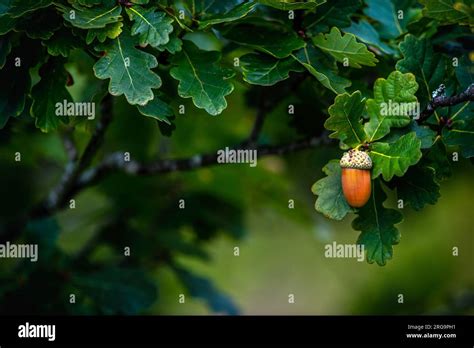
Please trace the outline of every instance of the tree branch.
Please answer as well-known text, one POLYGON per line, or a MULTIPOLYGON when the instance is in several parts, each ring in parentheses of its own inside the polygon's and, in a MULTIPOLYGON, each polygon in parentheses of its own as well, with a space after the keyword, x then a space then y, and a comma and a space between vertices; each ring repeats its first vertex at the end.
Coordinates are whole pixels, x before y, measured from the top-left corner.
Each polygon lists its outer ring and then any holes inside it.
MULTIPOLYGON (((80 177, 75 188, 76 193, 87 187, 95 184, 107 175, 113 172, 123 172, 132 175, 153 175, 179 171, 186 171, 218 164, 218 150, 211 153, 196 155, 188 158, 160 160, 146 164, 140 163, 136 161, 124 161, 124 157, 123 153, 117 152, 106 157, 98 166, 87 171, 80 177)), ((269 105, 265 96, 265 91, 261 90, 259 98, 259 102, 258 109, 255 121, 248 137, 239 145, 231 148, 234 150, 256 150, 258 158, 270 155, 281 155, 317 146, 321 144, 331 142, 326 133, 319 136, 315 136, 288 144, 271 146, 265 145, 258 146, 258 139, 261 133, 267 113, 273 108, 269 105)), ((306 79, 306 74, 300 78, 295 80, 291 87, 293 90, 306 79)))
POLYGON ((443 95, 435 96, 428 104, 425 110, 421 113, 419 119, 417 120, 419 124, 420 123, 428 119, 434 113, 436 109, 442 107, 446 107, 456 105, 468 101, 474 101, 474 84, 471 84, 466 90, 457 95, 454 95, 450 97, 443 95))
POLYGON ((72 134, 74 130, 74 128, 68 128, 63 136, 63 143, 65 151, 70 162, 71 161, 76 161, 77 159, 78 154, 77 149, 72 138, 72 134))
POLYGON ((108 93, 101 102, 101 118, 98 123, 96 128, 80 159, 77 161, 77 155, 71 156, 69 161, 66 166, 63 174, 58 185, 54 187, 46 199, 33 211, 32 216, 35 217, 44 216, 64 206, 72 196, 71 192, 75 192, 75 188, 78 180, 81 174, 90 164, 94 156, 101 146, 105 132, 112 119, 112 96, 108 93))
MULTIPOLYGON (((107 175, 114 172, 123 172, 133 175, 152 175, 180 171, 185 171, 218 164, 218 156, 217 151, 205 154, 197 155, 187 158, 158 160, 147 164, 140 163, 135 161, 125 161, 122 153, 115 153, 111 154, 95 167, 86 170, 102 143, 105 131, 112 118, 112 97, 108 95, 102 100, 102 116, 92 137, 79 161, 71 160, 66 166, 63 176, 58 184, 44 201, 32 211, 31 218, 37 218, 47 216, 63 208, 72 197, 85 188, 94 185, 107 175)), ((271 146, 265 145, 258 146, 258 139, 262 130, 267 112, 271 111, 272 107, 268 102, 262 89, 257 114, 253 127, 248 138, 239 145, 232 148, 234 150, 257 150, 257 156, 280 155, 305 149, 329 142, 327 134, 312 137, 288 144, 271 146)), ((305 79, 308 75, 302 74, 291 83, 290 90, 295 90, 305 79)))
MULTIPOLYGON (((192 170, 219 164, 218 159, 218 152, 216 151, 204 154, 197 155, 187 158, 170 159, 160 160, 146 164, 135 161, 124 161, 123 153, 114 153, 105 158, 103 162, 83 173, 79 179, 76 190, 79 191, 98 182, 104 177, 112 172, 123 172, 130 175, 153 175, 174 172, 192 170)), ((256 150, 258 158, 271 155, 281 155, 298 151, 330 143, 331 142, 326 133, 320 136, 314 136, 288 144, 276 145, 244 146, 239 146, 231 148, 231 150, 256 150)))

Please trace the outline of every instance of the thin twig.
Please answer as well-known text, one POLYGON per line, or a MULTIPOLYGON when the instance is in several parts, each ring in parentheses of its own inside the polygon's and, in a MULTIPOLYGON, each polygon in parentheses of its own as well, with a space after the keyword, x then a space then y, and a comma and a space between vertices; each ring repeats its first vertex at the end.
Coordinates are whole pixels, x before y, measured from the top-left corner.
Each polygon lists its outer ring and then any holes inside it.
POLYGON ((258 110, 254 124, 250 134, 248 138, 245 143, 248 144, 253 144, 257 142, 261 132, 263 128, 264 122, 267 114, 266 110, 263 107, 258 110))
POLYGON ((257 143, 261 133, 263 129, 264 124, 267 114, 271 111, 272 107, 267 103, 265 92, 264 90, 260 90, 259 103, 255 120, 252 128, 249 135, 246 140, 242 142, 241 147, 255 146, 257 143))

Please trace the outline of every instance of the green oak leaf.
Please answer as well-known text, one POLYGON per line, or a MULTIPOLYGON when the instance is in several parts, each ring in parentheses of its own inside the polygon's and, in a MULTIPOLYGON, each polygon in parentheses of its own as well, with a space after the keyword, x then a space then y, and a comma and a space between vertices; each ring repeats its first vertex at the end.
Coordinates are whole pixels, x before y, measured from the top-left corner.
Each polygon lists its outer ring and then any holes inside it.
POLYGON ((325 87, 337 94, 345 93, 345 89, 351 85, 351 81, 342 77, 337 74, 337 67, 334 61, 313 46, 309 45, 292 54, 292 56, 299 62, 325 87))
POLYGON ((468 158, 474 157, 474 118, 472 118, 473 113, 471 111, 471 117, 467 119, 458 119, 454 121, 451 127, 444 127, 442 133, 442 137, 446 145, 453 146, 459 146, 463 157, 468 158))
POLYGON ((88 274, 74 274, 71 278, 72 285, 85 296, 92 298, 94 302, 103 314, 108 315, 135 315, 142 312, 156 301, 157 295, 157 290, 153 280, 149 278, 147 274, 140 270, 121 268, 111 268, 102 270, 88 274))
POLYGON ((426 17, 422 16, 415 19, 408 24, 407 28, 408 32, 417 37, 432 38, 438 31, 438 27, 437 22, 433 19, 426 17))
POLYGON ((367 7, 364 9, 364 13, 379 23, 381 24, 376 26, 377 31, 382 38, 389 39, 393 39, 405 33, 407 24, 411 20, 410 11, 411 4, 406 4, 409 6, 404 6, 404 3, 399 1, 385 0, 366 0, 367 7), (398 11, 402 11, 403 15, 403 19, 399 19, 398 11))
POLYGON ((68 120, 67 117, 56 114, 56 104, 61 103, 65 100, 72 103, 72 98, 65 86, 68 79, 68 74, 63 65, 62 60, 51 60, 42 67, 41 79, 33 88, 31 92, 31 96, 33 100, 30 111, 32 116, 36 119, 35 124, 39 128, 44 132, 48 132, 57 128, 60 121, 67 124, 68 120))
POLYGON ((12 46, 9 38, 5 36, 1 37, 0 38, 0 70, 5 65, 7 57, 10 54, 12 46))
POLYGON ((268 6, 285 11, 303 9, 310 10, 314 9, 318 6, 325 3, 327 0, 310 0, 306 1, 290 0, 258 0, 258 2, 264 5, 268 6))
POLYGON ((324 32, 328 32, 331 27, 345 28, 350 26, 351 24, 350 16, 356 12, 362 5, 361 0, 330 0, 321 5, 314 14, 312 13, 307 13, 303 21, 303 26, 307 33, 314 35, 324 32))
POLYGON ((30 70, 37 65, 42 58, 41 54, 43 50, 39 41, 33 41, 27 39, 20 41, 18 46, 13 46, 10 53, 6 58, 5 64, 0 71, 0 81, 8 81, 8 83, 0 83, 0 128, 4 127, 10 117, 16 117, 26 115, 28 106, 31 103, 29 99, 31 88, 31 83, 30 70), (21 57, 21 64, 18 64, 18 57, 21 57))
POLYGON ((154 7, 146 9, 137 6, 136 6, 125 9, 129 16, 130 20, 134 21, 131 31, 131 35, 138 35, 140 45, 144 45, 149 44, 153 47, 161 45, 167 44, 169 40, 169 34, 174 30, 172 25, 173 19, 167 16, 165 12, 158 11, 154 7))
POLYGON ((172 60, 173 67, 170 72, 171 76, 175 79, 179 81, 178 90, 178 94, 184 98, 192 98, 195 105, 199 108, 204 109, 211 115, 218 115, 228 106, 225 97, 233 91, 234 85, 228 80, 235 74, 230 69, 224 68, 218 65, 221 57, 220 53, 216 51, 201 51, 195 44, 190 41, 186 40, 180 53, 174 56, 172 60))
MULTIPOLYGON (((415 33, 411 33, 418 37, 425 37, 430 39, 434 46, 439 46, 445 44, 449 41, 455 41, 459 39, 462 41, 464 37, 470 37, 472 32, 469 27, 462 26, 458 26, 450 28, 437 28, 439 25, 438 21, 436 20, 424 17, 423 21, 422 19, 412 24, 414 28, 415 33), (425 27, 431 25, 435 26, 434 30, 431 28, 427 28, 425 27), (423 35, 423 26, 426 31, 426 35, 423 35), (418 23, 418 26, 414 25, 418 23), (438 35, 434 35, 435 32, 438 35)), ((451 56, 451 49, 446 50, 440 50, 451 56)), ((469 51, 470 47, 465 47, 463 44, 463 48, 469 51)), ((466 55, 459 55, 459 59, 464 56, 466 55)), ((466 56, 470 59, 469 55, 466 56)), ((459 46, 459 52, 461 49, 459 46)))
POLYGON ((267 55, 261 54, 246 54, 240 58, 244 80, 249 83, 259 85, 268 86, 273 85, 280 81, 287 79, 289 76, 290 71, 302 72, 304 68, 291 57, 281 59, 277 59, 267 55))
POLYGON ((386 136, 381 139, 382 142, 386 142, 391 143, 396 141, 402 136, 407 134, 411 132, 415 132, 416 136, 421 142, 421 149, 428 149, 434 144, 437 133, 428 126, 420 125, 415 121, 413 119, 408 126, 401 128, 393 128, 386 136))
POLYGON ((395 55, 396 51, 388 45, 386 43, 382 42, 379 33, 369 22, 363 19, 357 23, 353 22, 349 28, 344 29, 344 32, 353 34, 361 41, 370 46, 375 47, 384 53, 391 55, 395 55))
POLYGON ((72 8, 61 5, 57 5, 63 13, 63 18, 74 26, 83 29, 105 28, 106 25, 117 22, 122 20, 121 11, 122 11, 122 7, 118 5, 111 7, 106 6, 88 7, 83 7, 77 4, 72 8))
POLYGON ((200 18, 208 14, 223 14, 231 11, 237 6, 244 2, 243 0, 224 0, 226 1, 218 0, 202 0, 198 1, 192 0, 184 0, 185 4, 188 7, 189 11, 195 14, 198 14, 200 18))
POLYGON ((228 32, 224 34, 227 39, 242 45, 250 47, 262 52, 269 54, 277 58, 284 58, 289 56, 295 50, 305 47, 305 42, 293 32, 286 32, 263 27, 259 27, 244 25, 239 25, 234 27, 228 32))
POLYGON ((431 147, 434 143, 436 138, 436 132, 427 126, 419 125, 416 121, 412 121, 408 127, 406 127, 409 131, 414 131, 418 139, 420 139, 421 143, 421 149, 427 149, 431 147))
POLYGON ((18 21, 18 19, 16 18, 14 18, 8 15, 2 15, 4 16, 0 16, 0 35, 3 35, 9 32, 13 29, 14 29, 18 21))
POLYGON ((199 29, 205 29, 210 26, 222 23, 235 21, 239 19, 243 18, 253 11, 257 4, 254 2, 245 2, 225 13, 214 14, 203 19, 199 21, 199 29))
POLYGON ((451 166, 451 162, 448 158, 446 147, 439 136, 432 146, 424 155, 419 164, 422 165, 433 168, 435 170, 436 180, 441 181, 449 178, 452 174, 451 166))
POLYGON ((429 41, 425 39, 417 39, 412 35, 408 34, 400 45, 400 49, 404 58, 398 61, 396 65, 396 70, 406 73, 411 72, 416 76, 416 80, 419 86, 418 95, 418 100, 422 103, 421 107, 424 108, 427 101, 432 100, 432 92, 438 88, 440 84, 444 82, 447 64, 446 60, 439 54, 433 52, 433 49, 429 41))
MULTIPOLYGON (((102 4, 103 0, 75 0, 76 3, 82 6, 90 7, 102 4)), ((73 3, 74 0, 73 1, 69 0, 70 3, 73 3)))
POLYGON ((48 40, 41 43, 47 47, 48 53, 53 56, 58 56, 60 55, 64 57, 68 57, 71 51, 76 48, 79 48, 80 46, 79 40, 69 31, 65 30, 62 30, 55 32, 53 36, 48 40))
POLYGON ((440 196, 439 189, 440 191, 440 186, 435 179, 435 170, 430 167, 417 166, 411 166, 402 178, 397 178, 391 182, 392 186, 397 188, 397 198, 403 200, 404 205, 409 205, 415 210, 419 211, 427 204, 435 204, 440 196))
POLYGON ((341 172, 341 168, 338 160, 332 160, 324 166, 323 171, 327 176, 314 183, 311 190, 318 197, 315 204, 315 209, 327 217, 336 220, 341 220, 349 213, 354 211, 347 202, 342 191, 341 172))
POLYGON ((99 28, 89 29, 87 33, 86 40, 86 44, 90 44, 96 39, 103 44, 107 38, 111 39, 115 39, 122 33, 123 22, 115 22, 108 24, 103 28, 99 28))
POLYGON ((372 144, 370 154, 373 163, 372 178, 377 178, 381 173, 385 181, 390 181, 393 176, 403 176, 410 166, 416 164, 420 159, 422 155, 420 150, 421 142, 416 135, 414 131, 401 137, 396 141, 392 143, 385 143, 377 142, 372 144))
MULTIPOLYGON (((0 81, 8 81, 8 83, 0 83, 0 130, 4 127, 10 117, 15 117, 20 115, 24 111, 26 99, 30 91, 31 81, 29 70, 31 66, 28 62, 24 60, 21 66, 15 66, 15 58, 21 53, 14 51, 7 57, 5 57, 3 66, 0 70, 0 81)), ((4 42, 5 38, 0 40, 3 49, 11 49, 4 46, 9 44, 4 42)))
POLYGON ((53 0, 3 0, 0 4, 0 17, 7 16, 11 18, 15 18, 20 17, 29 12, 32 12, 37 10, 43 8, 50 6, 53 2, 53 0))
POLYGON ((461 89, 463 90, 467 89, 470 85, 474 83, 474 65, 469 58, 468 55, 464 55, 459 61, 459 63, 455 70, 456 77, 459 83, 461 89))
POLYGON ((366 104, 369 117, 369 121, 365 124, 365 130, 368 136, 369 143, 380 139, 390 132, 390 127, 404 127, 410 123, 410 114, 415 117, 419 115, 418 103, 415 94, 418 88, 418 85, 414 75, 410 73, 404 74, 398 71, 394 71, 385 79, 381 78, 377 79, 374 85, 374 98, 367 100, 366 104))
MULTIPOLYGON (((462 157, 469 158, 474 157, 474 104, 472 101, 468 101, 461 104, 456 105, 450 108, 450 114, 451 112, 450 121, 453 123, 449 126, 443 127, 442 133, 442 137, 446 145, 453 146, 459 146, 462 157)), ((468 83, 472 76, 466 78, 461 82, 468 83)), ((461 86, 461 90, 465 90, 464 86, 461 86)))
POLYGON ((168 42, 166 44, 157 46, 156 48, 161 52, 166 50, 170 53, 172 54, 176 54, 177 52, 181 51, 182 47, 182 40, 178 37, 174 35, 171 35, 168 42))
POLYGON ((372 191, 371 197, 367 204, 358 210, 358 217, 352 221, 352 228, 361 232, 357 243, 363 245, 365 250, 368 263, 376 262, 378 265, 382 266, 393 257, 393 246, 399 243, 401 235, 395 225, 402 222, 403 218, 402 214, 396 210, 385 208, 383 204, 387 197, 378 181, 374 181, 372 191))
POLYGON ((165 102, 158 97, 156 95, 153 100, 149 101, 146 105, 142 106, 138 106, 138 110, 142 115, 150 117, 162 122, 170 124, 169 118, 175 115, 174 114, 173 109, 165 102))
POLYGON ((378 61, 373 53, 367 50, 367 47, 363 44, 358 42, 353 34, 347 33, 342 35, 338 28, 333 27, 329 34, 320 34, 312 38, 315 45, 326 53, 331 55, 339 62, 345 62, 346 58, 350 67, 361 68, 361 65, 374 66, 378 61))
POLYGON ((93 68, 96 76, 100 79, 110 79, 109 87, 109 91, 112 95, 117 96, 124 94, 128 102, 132 104, 144 105, 148 102, 153 99, 154 95, 152 89, 161 87, 161 78, 151 70, 159 65, 157 60, 154 56, 139 49, 135 48, 135 42, 128 32, 124 32, 114 40, 101 45, 99 49, 105 51, 105 55, 100 60, 96 62, 93 68))
POLYGON ((461 24, 472 25, 474 22, 474 6, 470 0, 420 0, 420 3, 424 5, 423 11, 423 15, 438 20, 440 23, 445 25, 450 24, 461 24))
POLYGON ((337 138, 350 147, 355 147, 360 144, 364 143, 367 139, 367 135, 361 122, 365 104, 360 91, 357 91, 350 95, 346 93, 337 96, 333 105, 332 104, 328 109, 330 116, 325 122, 324 127, 335 132, 329 135, 332 138, 337 138))
POLYGON ((51 8, 42 9, 33 13, 32 15, 23 17, 18 20, 15 30, 20 31, 25 31, 28 37, 35 39, 39 39, 46 40, 50 39, 57 30, 61 27, 63 22, 60 16, 51 8))

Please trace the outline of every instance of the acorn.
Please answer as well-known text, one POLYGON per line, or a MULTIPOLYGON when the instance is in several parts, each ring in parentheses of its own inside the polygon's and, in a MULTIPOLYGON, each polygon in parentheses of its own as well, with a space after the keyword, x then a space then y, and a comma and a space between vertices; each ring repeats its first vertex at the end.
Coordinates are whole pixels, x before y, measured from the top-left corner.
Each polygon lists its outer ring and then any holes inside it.
POLYGON ((354 149, 352 149, 344 153, 340 161, 340 165, 342 169, 342 185, 343 193, 349 205, 356 208, 360 208, 366 204, 370 197, 371 191, 371 174, 370 170, 372 167, 372 161, 370 157, 366 152, 354 149))

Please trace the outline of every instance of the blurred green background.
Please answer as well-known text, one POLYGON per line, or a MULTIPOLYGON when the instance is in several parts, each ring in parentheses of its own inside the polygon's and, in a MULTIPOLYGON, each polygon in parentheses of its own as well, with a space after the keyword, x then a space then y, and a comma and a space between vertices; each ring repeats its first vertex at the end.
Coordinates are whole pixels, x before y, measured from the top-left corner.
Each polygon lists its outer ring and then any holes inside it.
MULTIPOLYGON (((16 260, 2 261, 0 271, 2 275, 0 297, 2 312, 22 311, 40 313, 210 314, 217 313, 266 314, 377 314, 474 313, 474 289, 473 164, 463 159, 453 163, 453 176, 441 185, 441 197, 435 206, 427 206, 420 212, 404 209, 405 221, 398 226, 402 235, 401 243, 394 247, 394 258, 384 267, 348 259, 328 259, 324 257, 324 246, 329 243, 355 243, 359 234, 350 227, 352 216, 339 223, 328 220, 314 210, 315 199, 310 186, 323 175, 321 168, 330 159, 340 157, 342 151, 334 144, 279 157, 273 156, 260 159, 256 168, 243 164, 216 166, 197 170, 146 177, 133 177, 122 174, 112 175, 99 184, 84 191, 76 197, 76 209, 66 209, 55 217, 60 231, 57 242, 59 256, 47 265, 20 267, 16 260), (111 266, 131 266, 146 273, 158 290, 150 305, 136 310, 95 310, 90 301, 95 295, 80 290, 69 278, 48 277, 50 267, 82 273, 92 272, 111 266), (176 270, 176 266, 201 277, 196 288, 183 280, 186 276, 176 270), (67 301, 69 293, 78 293, 78 305, 69 305, 67 301), (84 260, 74 264, 75 259, 85 248, 89 250, 84 260), (131 256, 124 260, 123 251, 124 246, 131 246, 131 256), (177 209, 179 199, 185 199, 186 210, 177 209), (178 303, 180 293, 186 294, 186 303, 178 303), (295 294, 295 304, 288 303, 288 294, 295 294), (459 256, 452 256, 452 247, 459 247, 459 256), (233 256, 236 245, 240 248, 240 256, 233 256), (290 199, 294 200, 294 210, 287 207, 290 199), (398 303, 398 294, 403 294, 404 304, 398 303), (44 288, 45 281, 52 288, 44 288)), ((113 151, 129 151, 135 160, 149 161, 155 158, 187 157, 235 145, 247 137, 257 113, 249 101, 257 91, 249 90, 237 82, 235 91, 228 99, 229 106, 221 116, 213 117, 197 109, 188 100, 174 99, 173 107, 183 103, 188 111, 176 118, 176 128, 171 138, 162 135, 155 120, 141 116, 121 98, 115 98, 114 119, 98 157, 113 151)), ((10 122, 0 134, 0 171, 4 180, 0 190, 1 227, 20 215, 46 194, 57 181, 67 160, 58 133, 43 134, 36 130, 28 116, 10 122), (11 161, 16 151, 22 152, 22 162, 11 161)), ((319 96, 327 92, 314 81, 308 80, 294 93, 281 97, 267 118, 261 137, 261 143, 275 144, 289 142, 315 130, 325 121, 327 105, 319 105, 319 96), (289 115, 286 111, 289 103, 295 104, 295 115, 289 115)), ((70 89, 75 101, 89 98, 104 85, 90 75, 92 62, 88 57, 78 56, 75 64, 66 66, 74 77, 75 85, 70 89)), ((82 150, 87 141, 94 122, 83 122, 76 125, 74 138, 82 150)), ((164 81, 164 85, 176 89, 171 81, 164 81)), ((389 204, 395 208, 393 193, 389 204)), ((112 296, 103 289, 104 297, 112 296)))

